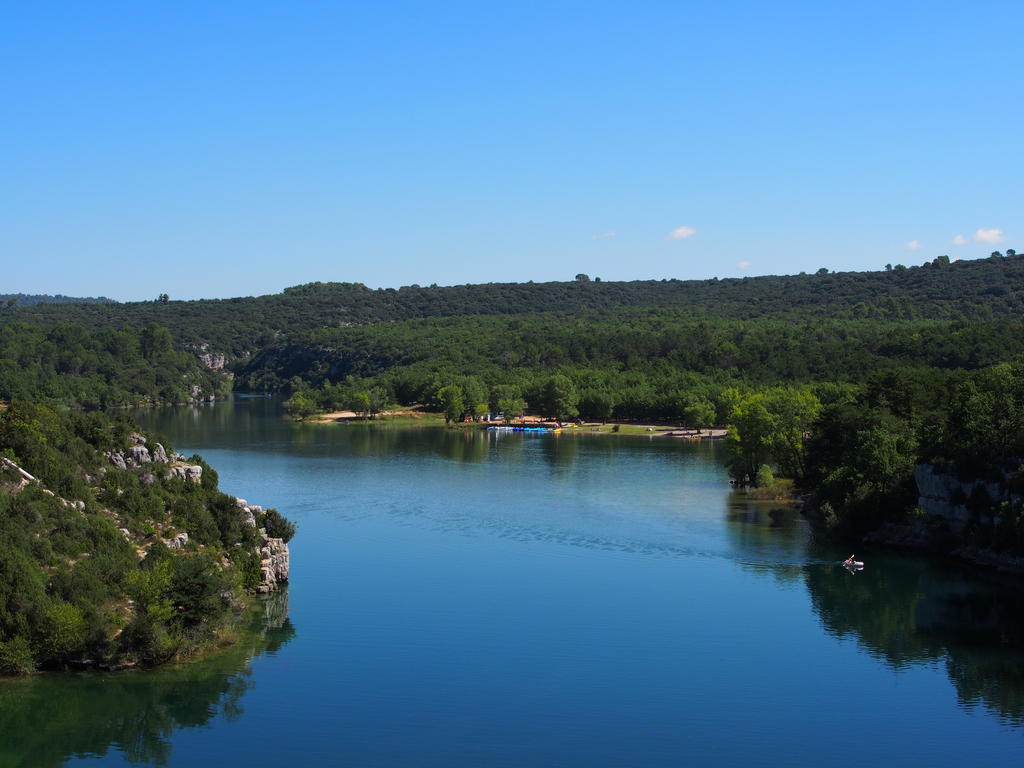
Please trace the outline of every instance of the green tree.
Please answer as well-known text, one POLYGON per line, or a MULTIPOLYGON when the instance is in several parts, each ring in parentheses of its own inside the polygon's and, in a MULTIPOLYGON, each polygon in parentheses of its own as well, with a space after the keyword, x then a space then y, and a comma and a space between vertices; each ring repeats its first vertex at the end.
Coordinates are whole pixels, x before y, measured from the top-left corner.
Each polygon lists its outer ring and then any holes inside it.
POLYGON ((575 387, 569 378, 560 374, 551 377, 545 382, 542 394, 541 406, 543 415, 561 421, 578 416, 578 395, 575 387))
POLYGON ((288 413, 294 418, 301 420, 308 418, 318 412, 319 408, 317 402, 306 392, 297 390, 285 404, 288 413))
POLYGON ((496 413, 503 413, 506 420, 513 420, 522 416, 525 410, 525 403, 520 389, 516 386, 503 384, 492 387, 489 403, 492 411, 496 413))
POLYGON ((464 404, 463 413, 469 412, 475 420, 487 412, 489 391, 480 379, 474 376, 464 376, 457 379, 456 383, 462 392, 464 404))
POLYGON ((716 413, 714 405, 709 401, 705 399, 691 400, 683 412, 683 418, 687 426, 697 428, 699 432, 705 428, 713 426, 716 413))
POLYGON ((373 419, 383 410, 387 407, 388 399, 387 390, 379 386, 353 393, 349 401, 351 409, 361 414, 364 418, 373 419))
POLYGON ((0 675, 22 676, 30 674, 36 670, 36 663, 30 642, 26 637, 18 635, 5 642, 0 642, 0 675))
POLYGON ((352 394, 348 401, 350 409, 368 419, 371 411, 371 404, 369 391, 361 390, 352 394))
POLYGON ((86 623, 81 610, 74 605, 61 601, 56 601, 45 612, 42 624, 39 628, 38 646, 43 658, 60 663, 80 649, 85 640, 86 623))
POLYGON ((768 438, 768 448, 786 476, 797 478, 803 478, 807 469, 807 442, 816 419, 821 409, 821 402, 808 388, 782 387, 769 390, 765 393, 764 404, 771 417, 771 429, 768 438))
POLYGON ((164 355, 173 349, 173 339, 167 329, 154 323, 150 323, 140 332, 140 341, 142 353, 145 358, 149 359, 164 355))
POLYGON ((445 415, 446 424, 450 424, 453 421, 459 421, 465 411, 465 399, 461 388, 456 385, 448 385, 439 389, 436 394, 436 399, 440 404, 445 415))
POLYGON ((727 445, 730 456, 729 462, 730 472, 735 481, 742 485, 755 484, 758 470, 766 461, 770 454, 769 448, 773 427, 772 417, 767 408, 765 394, 755 393, 742 396, 733 407, 728 426, 727 445))
POLYGON ((912 477, 917 459, 918 442, 909 424, 897 419, 889 419, 859 433, 855 450, 857 459, 856 467, 862 479, 879 492, 886 492, 912 477))
POLYGON ((603 390, 588 390, 580 397, 579 408, 580 412, 585 418, 597 420, 605 423, 611 418, 615 406, 615 402, 611 394, 603 390))

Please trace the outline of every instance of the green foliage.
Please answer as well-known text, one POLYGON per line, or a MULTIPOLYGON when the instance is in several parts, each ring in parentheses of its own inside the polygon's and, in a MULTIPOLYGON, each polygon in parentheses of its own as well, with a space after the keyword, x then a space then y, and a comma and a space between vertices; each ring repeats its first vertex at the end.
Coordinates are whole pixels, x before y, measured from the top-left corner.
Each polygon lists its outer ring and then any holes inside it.
POLYGON ((757 471, 754 482, 755 487, 762 488, 770 488, 775 482, 775 476, 771 469, 767 464, 763 464, 757 471))
POLYGON ((0 642, 0 675, 16 676, 30 674, 35 671, 36 665, 31 646, 26 636, 18 635, 7 642, 0 642))
POLYGON ((766 399, 764 393, 754 393, 738 397, 731 410, 727 442, 730 472, 734 480, 741 485, 756 484, 756 476, 759 469, 769 458, 769 447, 772 436, 773 419, 766 406, 766 399))
MULTIPOLYGON (((1018 318, 1024 306, 1024 258, 1007 251, 1005 257, 908 268, 898 265, 890 271, 831 273, 825 268, 816 274, 684 281, 679 280, 615 282, 582 279, 563 282, 386 288, 372 290, 359 283, 314 283, 292 287, 276 295, 218 300, 84 304, 38 304, 0 313, 0 322, 19 320, 47 324, 72 321, 92 330, 142 328, 153 321, 168 329, 179 344, 206 344, 239 360, 250 356, 282 337, 289 341, 320 328, 355 327, 398 323, 419 318, 464 317, 475 315, 526 315, 549 312, 584 313, 596 307, 612 310, 647 308, 679 310, 696 319, 819 319, 897 321, 930 319, 951 322, 1018 318)), ((727 368, 740 344, 723 339, 719 364, 727 368)), ((255 390, 262 384, 275 390, 284 379, 250 377, 255 390)), ((330 379, 340 381, 346 374, 335 371, 330 379)))
POLYGON ((168 330, 151 322, 140 330, 106 328, 90 332, 80 325, 62 321, 52 325, 32 325, 22 322, 0 323, 0 400, 25 399, 92 409, 131 405, 187 402, 197 394, 202 397, 225 393, 231 385, 224 375, 205 368, 193 354, 175 348, 168 330))
POLYGON ((684 421, 687 426, 694 427, 700 430, 713 426, 716 415, 716 411, 714 405, 709 401, 705 399, 697 399, 688 403, 683 412, 684 421))
POLYGON ((268 535, 272 538, 282 538, 286 544, 292 539, 296 532, 296 526, 297 525, 280 514, 276 509, 271 508, 265 511, 262 523, 268 535))
POLYGON ((461 388, 455 385, 448 385, 439 389, 436 394, 436 398, 444 413, 446 423, 460 420, 465 410, 465 398, 461 388))
POLYGON ((305 419, 317 413, 319 409, 317 401, 304 391, 299 391, 294 393, 291 397, 285 404, 287 411, 292 417, 300 420, 305 419))
POLYGON ((36 644, 41 657, 61 662, 80 649, 85 639, 86 625, 81 609, 71 604, 61 601, 56 601, 44 611, 40 625, 37 629, 36 644))
POLYGON ((502 384, 492 387, 489 402, 491 412, 504 414, 506 420, 514 420, 519 418, 525 413, 525 404, 519 386, 502 384))
POLYGON ((600 390, 586 390, 580 398, 579 409, 580 415, 587 419, 600 421, 605 424, 613 415, 615 404, 613 396, 608 392, 600 390))
POLYGON ((566 376, 558 374, 551 377, 545 382, 541 394, 540 409, 542 414, 552 419, 563 420, 574 418, 579 415, 578 404, 578 395, 574 383, 566 376))
MULTIPOLYGON (((44 483, 21 485, 21 476, 9 467, 0 468, 0 674, 23 674, 38 668, 57 668, 87 659, 103 662, 128 659, 154 664, 191 653, 211 640, 230 619, 243 590, 259 583, 258 534, 234 499, 217 490, 217 474, 197 456, 192 461, 204 467, 202 484, 173 478, 162 464, 118 470, 103 455, 104 451, 128 451, 135 428, 127 421, 112 421, 96 413, 58 413, 40 404, 18 401, 0 411, 0 451, 44 483), (173 553, 160 539, 182 531, 190 533, 189 546, 173 553), (136 548, 147 553, 141 560, 136 548)), ((294 534, 294 525, 274 510, 265 516, 265 524, 285 539, 294 534)))

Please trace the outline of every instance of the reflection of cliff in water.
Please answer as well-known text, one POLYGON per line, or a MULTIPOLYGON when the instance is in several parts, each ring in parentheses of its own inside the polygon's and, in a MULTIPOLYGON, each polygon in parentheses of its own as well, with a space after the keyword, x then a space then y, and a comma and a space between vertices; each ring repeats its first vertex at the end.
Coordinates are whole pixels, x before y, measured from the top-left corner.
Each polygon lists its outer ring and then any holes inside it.
POLYGON ((806 580, 815 610, 827 631, 838 636, 856 638, 870 653, 897 670, 917 663, 943 661, 962 707, 969 709, 981 705, 1009 723, 1024 727, 1024 593, 1017 587, 968 580, 963 574, 919 559, 874 556, 866 570, 853 575, 838 567, 807 567, 806 580))
POLYGON ((255 656, 274 654, 296 634, 288 618, 287 589, 262 599, 249 614, 236 644, 195 662, 144 671, 108 673, 50 674, 0 683, 0 765, 39 768, 56 768, 72 757, 102 756, 111 749, 120 750, 129 763, 167 765, 171 750, 170 738, 176 729, 203 726, 219 713, 229 720, 242 714, 241 700, 252 684, 250 662, 255 656))

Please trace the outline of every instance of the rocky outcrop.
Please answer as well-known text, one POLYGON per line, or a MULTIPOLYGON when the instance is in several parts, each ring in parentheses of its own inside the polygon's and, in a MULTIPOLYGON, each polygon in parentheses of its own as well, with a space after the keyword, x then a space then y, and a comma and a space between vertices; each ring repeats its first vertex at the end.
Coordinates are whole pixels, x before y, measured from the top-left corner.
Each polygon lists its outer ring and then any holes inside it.
POLYGON ((205 352, 197 355, 200 361, 210 369, 219 371, 224 369, 226 361, 226 356, 221 353, 215 353, 205 352))
MULTIPOLYGON (((124 470, 154 464, 167 466, 170 476, 197 483, 201 481, 202 475, 202 467, 185 462, 184 457, 179 454, 168 455, 164 447, 159 443, 154 443, 151 451, 147 444, 147 439, 143 435, 136 433, 131 433, 128 438, 132 444, 127 450, 105 452, 104 456, 116 468, 124 470)), ((142 481, 146 482, 145 475, 142 481)), ((151 473, 147 476, 152 478, 151 473)))
POLYGON ((246 524, 253 527, 257 527, 256 517, 263 514, 263 509, 258 505, 248 505, 246 499, 236 498, 236 504, 241 510, 246 524))
POLYGON ((1002 498, 1005 493, 1005 484, 978 479, 972 480, 961 480, 954 474, 937 471, 933 465, 921 464, 916 467, 914 476, 919 492, 918 505, 929 517, 945 520, 953 534, 961 534, 969 522, 976 517, 978 508, 991 507, 993 501, 1002 498))
POLYGON ((128 454, 129 458, 126 459, 126 463, 131 462, 133 466, 139 466, 153 462, 148 448, 144 445, 134 445, 128 449, 128 454))
POLYGON ((39 482, 35 477, 16 464, 16 463, 4 457, 0 457, 0 465, 12 472, 22 481, 26 483, 30 482, 35 483, 39 482))
POLYGON ((257 549, 261 560, 261 584, 257 587, 257 591, 263 593, 276 591, 282 583, 287 582, 289 577, 290 557, 288 546, 282 539, 268 537, 264 529, 260 529, 263 545, 257 549))
POLYGON ((261 582, 256 591, 262 593, 269 593, 277 590, 281 584, 288 581, 290 564, 290 555, 287 543, 280 538, 270 537, 260 523, 265 513, 260 505, 251 505, 244 499, 236 498, 236 503, 246 524, 257 528, 260 539, 256 551, 260 558, 261 582))
POLYGON ((225 372, 229 377, 233 378, 233 374, 229 372, 224 371, 227 361, 227 356, 223 353, 211 351, 206 343, 201 343, 197 344, 186 345, 205 366, 211 370, 225 372))
POLYGON ((181 460, 170 462, 169 472, 171 476, 197 483, 201 481, 202 473, 202 467, 197 465, 188 464, 181 460))
POLYGON ((170 538, 163 540, 165 545, 172 550, 179 550, 184 549, 187 545, 189 540, 189 536, 187 532, 182 532, 170 538))

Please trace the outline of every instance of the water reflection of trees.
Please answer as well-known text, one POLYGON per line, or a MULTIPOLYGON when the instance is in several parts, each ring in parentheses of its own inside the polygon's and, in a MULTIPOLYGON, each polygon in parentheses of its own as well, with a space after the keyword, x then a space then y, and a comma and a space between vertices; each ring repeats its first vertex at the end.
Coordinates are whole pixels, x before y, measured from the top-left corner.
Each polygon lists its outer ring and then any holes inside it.
POLYGON ((751 570, 768 573, 781 582, 792 582, 801 580, 810 544, 809 530, 806 522, 800 515, 797 507, 792 504, 751 500, 737 491, 729 495, 726 505, 726 530, 734 550, 738 553, 744 566, 751 570))
POLYGON ((943 661, 963 708, 984 707, 1009 723, 1024 727, 1024 596, 1019 588, 969 580, 958 573, 914 558, 872 558, 869 568, 853 576, 837 567, 807 567, 806 581, 815 610, 829 634, 855 638, 875 656, 898 670, 920 662, 943 661))
POLYGON ((578 458, 580 441, 571 435, 543 435, 528 439, 539 440, 541 447, 541 454, 553 472, 558 472, 571 468, 578 458))
POLYGON ((72 757, 105 755, 110 748, 120 749, 128 762, 166 765, 171 754, 171 736, 175 730, 204 725, 219 713, 230 720, 242 714, 241 700, 252 684, 249 662, 256 656, 275 653, 296 634, 288 618, 287 590, 265 598, 248 616, 236 644, 196 662, 152 670, 115 673, 52 674, 0 683, 0 765, 56 768, 72 757))

